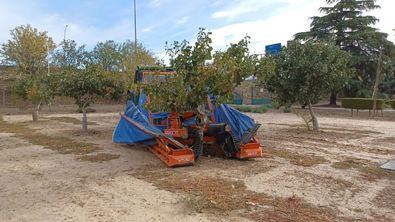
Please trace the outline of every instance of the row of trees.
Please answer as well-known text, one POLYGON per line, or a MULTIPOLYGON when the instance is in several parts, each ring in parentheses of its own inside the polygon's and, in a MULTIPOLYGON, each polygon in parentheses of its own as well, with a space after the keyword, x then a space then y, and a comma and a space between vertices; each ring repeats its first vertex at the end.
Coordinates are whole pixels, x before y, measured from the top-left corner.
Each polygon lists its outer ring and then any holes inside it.
POLYGON ((323 95, 330 93, 332 89, 342 88, 344 82, 352 76, 353 72, 351 65, 351 55, 333 44, 318 42, 301 44, 297 41, 289 42, 288 46, 283 49, 279 56, 273 57, 269 56, 260 58, 250 53, 248 48, 249 44, 248 36, 235 44, 231 44, 226 50, 213 52, 211 45, 211 33, 201 29, 193 46, 185 41, 181 43, 177 42, 167 48, 171 64, 177 71, 177 75, 164 81, 159 79, 151 84, 139 86, 152 98, 151 109, 181 112, 193 110, 200 114, 201 122, 205 122, 204 104, 206 104, 208 96, 215 95, 218 102, 225 102, 233 96, 233 89, 241 83, 244 79, 253 75, 273 93, 277 101, 282 105, 287 105, 297 102, 308 105, 310 112, 312 125, 315 130, 319 129, 318 121, 311 106, 320 101, 323 95))
POLYGON ((310 116, 306 121, 315 130, 319 129, 318 121, 312 108, 312 104, 319 102, 325 96, 332 93, 331 104, 336 106, 336 95, 341 92, 348 96, 363 96, 363 91, 376 91, 368 94, 377 96, 379 85, 382 80, 394 81, 395 49, 393 43, 387 40, 387 34, 379 32, 371 26, 377 22, 376 18, 366 15, 367 11, 378 8, 374 0, 326 0, 329 6, 320 8, 324 16, 312 18, 311 30, 296 34, 294 40, 290 41, 278 56, 268 56, 260 58, 248 52, 249 37, 244 38, 236 44, 232 44, 224 51, 212 52, 210 33, 202 29, 198 34, 196 42, 192 45, 187 42, 176 42, 167 48, 171 64, 178 72, 177 76, 165 82, 159 81, 149 86, 141 86, 155 101, 156 108, 181 112, 194 109, 199 113, 209 95, 217 95, 220 100, 225 100, 232 96, 233 89, 244 79, 254 75, 274 96, 281 105, 289 105, 296 103, 308 106, 310 116))
MULTIPOLYGON (((357 97, 364 89, 374 89, 376 96, 381 80, 394 80, 394 44, 386 39, 387 35, 379 32, 371 26, 378 20, 366 15, 367 11, 378 7, 373 0, 327 0, 328 6, 320 9, 324 16, 312 18, 311 30, 296 34, 294 40, 290 41, 278 56, 257 57, 249 52, 249 37, 242 38, 238 43, 232 44, 224 51, 214 51, 212 47, 211 33, 203 29, 199 31, 196 42, 192 45, 186 41, 174 43, 166 47, 171 66, 176 69, 177 75, 165 81, 158 80, 150 85, 141 85, 135 86, 145 91, 152 98, 151 109, 182 112, 194 109, 204 123, 204 105, 208 96, 216 95, 219 102, 232 98, 233 89, 247 77, 254 76, 271 91, 278 102, 283 105, 289 105, 297 102, 309 107, 310 115, 308 122, 312 124, 314 130, 319 130, 319 125, 312 108, 312 104, 317 103, 323 96, 332 93, 331 102, 336 103, 336 93, 341 92, 357 97)), ((56 92, 74 98, 77 105, 84 109, 98 97, 118 98, 122 91, 120 86, 132 78, 121 79, 119 73, 133 74, 136 64, 151 64, 156 63, 150 53, 140 45, 137 50, 137 56, 131 57, 134 49, 131 42, 120 44, 110 41, 97 44, 92 51, 87 52, 84 46, 79 46, 72 40, 63 41, 59 50, 47 34, 27 26, 21 26, 12 31, 12 39, 2 46, 1 53, 6 61, 16 66, 20 74, 29 78, 20 80, 19 94, 33 102, 38 106, 44 101, 48 102, 56 92), (45 75, 45 64, 48 59, 48 52, 52 52, 50 67, 60 75, 45 75)))
POLYGON ((318 9, 324 15, 311 17, 311 27, 309 31, 297 33, 294 39, 306 42, 314 42, 318 41, 331 43, 337 46, 342 50, 350 53, 351 57, 352 66, 355 70, 355 75, 347 81, 344 88, 333 87, 330 103, 336 106, 336 97, 337 93, 342 92, 345 96, 356 97, 366 97, 377 96, 381 81, 386 82, 381 90, 385 93, 395 93, 395 88, 386 88, 385 85, 395 85, 394 67, 395 65, 395 48, 393 43, 387 40, 387 34, 378 31, 374 26, 378 21, 378 19, 367 14, 371 10, 381 8, 376 4, 376 0, 326 0, 327 6, 318 9))
POLYGON ((34 121, 38 121, 38 112, 42 104, 51 104, 55 96, 65 96, 73 98, 76 104, 83 113, 83 130, 87 130, 86 108, 96 100, 100 98, 106 98, 116 100, 120 99, 131 85, 132 76, 138 64, 145 65, 152 65, 157 62, 153 55, 140 44, 135 48, 133 42, 127 41, 123 43, 117 43, 113 41, 100 42, 89 52, 84 45, 79 46, 74 40, 64 40, 57 46, 47 32, 41 32, 29 25, 17 27, 11 31, 11 39, 1 45, 0 54, 2 58, 2 64, 13 66, 17 77, 15 85, 15 93, 24 99, 30 101, 34 107, 32 116, 34 121))

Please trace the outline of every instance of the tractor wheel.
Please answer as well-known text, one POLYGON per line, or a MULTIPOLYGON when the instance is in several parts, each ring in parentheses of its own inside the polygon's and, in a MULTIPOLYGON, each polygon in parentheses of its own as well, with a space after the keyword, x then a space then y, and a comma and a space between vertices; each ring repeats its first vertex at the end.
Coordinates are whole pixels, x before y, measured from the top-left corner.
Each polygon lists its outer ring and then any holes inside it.
POLYGON ((203 139, 199 134, 199 133, 198 129, 193 129, 189 128, 189 136, 195 139, 194 140, 192 147, 194 152, 194 156, 195 160, 198 160, 200 157, 202 153, 203 147, 203 139))

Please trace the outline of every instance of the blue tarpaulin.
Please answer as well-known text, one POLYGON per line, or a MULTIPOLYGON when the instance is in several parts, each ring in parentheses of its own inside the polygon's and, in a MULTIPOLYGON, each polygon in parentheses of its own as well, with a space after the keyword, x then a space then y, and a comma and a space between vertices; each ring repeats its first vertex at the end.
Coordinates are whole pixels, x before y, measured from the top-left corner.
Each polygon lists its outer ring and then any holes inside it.
MULTIPOLYGON (((145 133, 138 129, 133 125, 123 118, 121 118, 120 121, 114 131, 113 136, 113 142, 118 143, 130 144, 139 143, 147 141, 154 139, 154 137, 145 133)), ((135 105, 132 101, 128 101, 125 111, 124 115, 137 122, 143 126, 151 131, 161 133, 159 129, 151 125, 149 120, 147 116, 143 112, 140 107, 135 106, 135 105)))
POLYGON ((215 119, 217 123, 225 123, 231 127, 232 133, 236 141, 236 142, 240 142, 244 133, 249 130, 255 126, 255 122, 253 119, 237 110, 227 105, 223 104, 221 104, 214 112, 215 119))
MULTIPOLYGON (((237 143, 240 142, 244 133, 254 127, 255 123, 253 119, 233 108, 224 104, 220 104, 214 111, 216 123, 225 123, 231 127, 232 133, 237 143)), ((137 143, 146 143, 153 140, 154 136, 148 134, 129 122, 124 118, 122 118, 114 131, 113 140, 116 143, 132 144, 137 143)), ((162 134, 161 129, 152 125, 149 120, 148 113, 141 105, 137 106, 130 100, 127 104, 124 115, 151 132, 162 134)), ((153 118, 163 119, 168 117, 169 113, 153 113, 153 118)), ((184 126, 194 125, 196 121, 194 117, 183 122, 184 126)), ((141 99, 139 103, 143 102, 141 99)))

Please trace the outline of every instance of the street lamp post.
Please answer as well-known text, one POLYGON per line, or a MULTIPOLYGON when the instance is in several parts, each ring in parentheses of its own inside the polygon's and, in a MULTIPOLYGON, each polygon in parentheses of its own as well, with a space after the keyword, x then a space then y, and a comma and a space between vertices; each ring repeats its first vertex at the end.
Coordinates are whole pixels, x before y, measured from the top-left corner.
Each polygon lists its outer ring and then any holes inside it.
POLYGON ((137 48, 137 13, 136 4, 136 0, 134 0, 134 36, 135 40, 134 42, 135 52, 137 48))
MULTIPOLYGON (((47 45, 47 74, 49 77, 50 73, 50 54, 49 45, 47 45)), ((66 33, 68 26, 66 23, 64 30, 64 36, 63 40, 65 43, 66 37, 66 33)), ((60 44, 56 46, 53 50, 54 50, 60 46, 61 45, 63 44, 61 42, 60 44)))
POLYGON ((66 33, 68 26, 66 23, 64 30, 64 36, 63 40, 66 41, 66 33))
POLYGON ((134 59, 136 63, 137 61, 137 13, 136 4, 136 0, 134 0, 133 5, 134 3, 134 52, 131 58, 132 58, 131 65, 133 65, 133 59, 134 59))

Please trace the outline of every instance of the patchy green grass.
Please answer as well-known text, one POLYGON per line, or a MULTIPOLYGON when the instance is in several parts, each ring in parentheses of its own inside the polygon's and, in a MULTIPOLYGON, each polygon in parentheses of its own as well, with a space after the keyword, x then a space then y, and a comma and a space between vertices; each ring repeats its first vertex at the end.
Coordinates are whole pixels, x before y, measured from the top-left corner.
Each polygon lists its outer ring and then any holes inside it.
POLYGON ((0 115, 0 132, 11 133, 15 134, 16 137, 24 139, 28 141, 33 144, 43 146, 44 148, 56 151, 62 154, 85 154, 94 152, 98 148, 94 144, 82 142, 76 142, 70 139, 71 138, 56 136, 57 137, 50 136, 40 133, 35 130, 28 127, 27 123, 9 123, 4 121, 0 115))
POLYGON ((233 105, 231 106, 241 112, 245 112, 260 113, 266 113, 268 110, 273 108, 272 105, 269 104, 265 105, 256 106, 246 105, 233 105))

